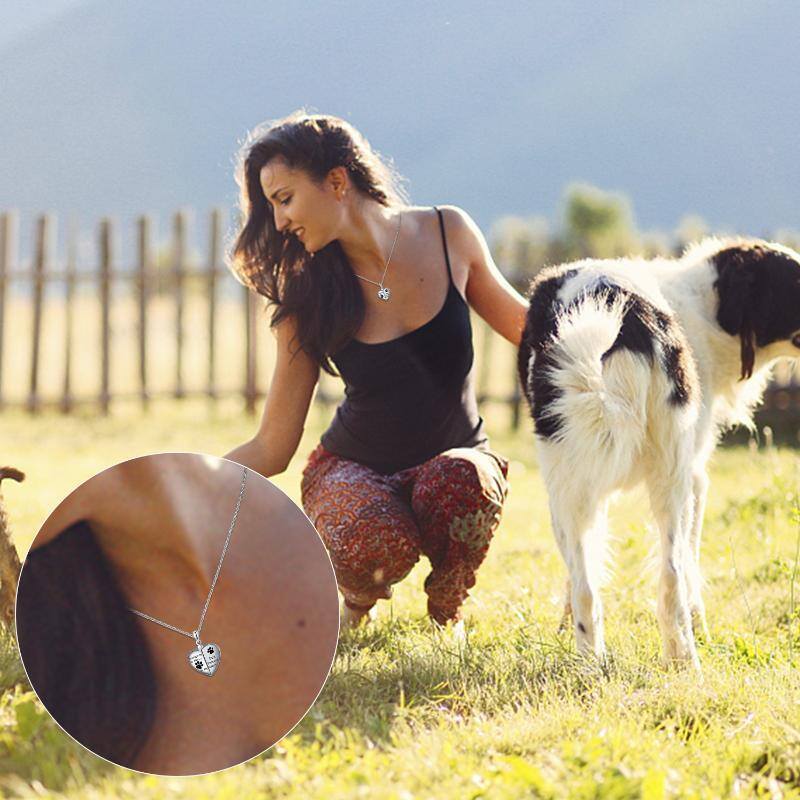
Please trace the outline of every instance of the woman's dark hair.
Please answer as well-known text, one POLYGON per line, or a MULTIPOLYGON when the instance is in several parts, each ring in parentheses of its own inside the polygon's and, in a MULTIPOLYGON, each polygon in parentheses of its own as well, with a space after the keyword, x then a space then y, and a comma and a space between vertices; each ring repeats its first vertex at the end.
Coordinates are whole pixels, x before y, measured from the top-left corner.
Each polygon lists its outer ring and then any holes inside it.
POLYGON ((87 522, 80 520, 51 541, 29 552, 21 572, 17 600, 17 634, 21 656, 32 686, 47 709, 64 730, 93 752, 119 765, 130 766, 146 740, 155 716, 157 687, 147 643, 140 632, 120 590, 111 567, 87 522))
POLYGON ((345 167, 357 192, 387 207, 402 204, 406 199, 399 176, 371 147, 365 138, 347 122, 334 116, 307 113, 301 109, 282 119, 259 126, 250 133, 240 153, 236 174, 241 193, 242 226, 231 249, 231 267, 241 282, 265 297, 274 305, 271 321, 273 327, 287 317, 295 317, 298 345, 328 372, 336 374, 330 356, 351 339, 363 321, 364 307, 361 289, 337 240, 310 256, 295 236, 277 231, 271 206, 264 196, 260 181, 260 170, 273 159, 280 158, 290 169, 301 169, 320 184, 334 167, 345 167))

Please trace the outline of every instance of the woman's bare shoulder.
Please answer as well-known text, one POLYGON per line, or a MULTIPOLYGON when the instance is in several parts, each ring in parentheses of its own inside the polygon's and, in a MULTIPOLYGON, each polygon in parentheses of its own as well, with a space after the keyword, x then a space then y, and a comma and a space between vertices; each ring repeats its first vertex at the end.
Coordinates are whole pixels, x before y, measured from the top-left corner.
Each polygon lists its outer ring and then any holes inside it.
POLYGON ((478 226, 468 212, 456 205, 439 205, 438 208, 442 211, 448 232, 452 231, 454 235, 474 235, 480 232, 478 226))
POLYGON ((434 206, 408 206, 402 209, 405 220, 402 225, 410 227, 414 235, 419 236, 425 233, 439 235, 439 223, 436 209, 441 210, 448 243, 452 240, 454 245, 461 240, 473 240, 480 235, 480 231, 468 212, 455 205, 443 204, 438 204, 434 206))

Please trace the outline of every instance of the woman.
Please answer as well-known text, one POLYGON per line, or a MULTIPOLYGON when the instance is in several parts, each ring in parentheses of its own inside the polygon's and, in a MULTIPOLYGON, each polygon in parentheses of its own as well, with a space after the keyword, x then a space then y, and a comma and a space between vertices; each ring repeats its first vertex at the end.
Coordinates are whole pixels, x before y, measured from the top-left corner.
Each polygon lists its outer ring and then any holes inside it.
POLYGON ((455 207, 423 208, 405 204, 396 176, 355 129, 340 118, 299 112, 253 133, 244 147, 238 177, 242 193, 243 225, 233 246, 232 263, 242 281, 273 303, 272 325, 277 336, 277 360, 260 427, 253 438, 227 455, 269 477, 285 469, 298 446, 320 369, 343 376, 346 396, 304 469, 301 491, 304 508, 329 549, 344 600, 343 623, 357 625, 425 553, 433 567, 425 583, 430 617, 441 624, 456 620, 499 520, 507 489, 507 460, 490 451, 474 395, 469 303, 499 334, 518 345, 527 304, 497 270, 480 231, 466 213, 455 207))

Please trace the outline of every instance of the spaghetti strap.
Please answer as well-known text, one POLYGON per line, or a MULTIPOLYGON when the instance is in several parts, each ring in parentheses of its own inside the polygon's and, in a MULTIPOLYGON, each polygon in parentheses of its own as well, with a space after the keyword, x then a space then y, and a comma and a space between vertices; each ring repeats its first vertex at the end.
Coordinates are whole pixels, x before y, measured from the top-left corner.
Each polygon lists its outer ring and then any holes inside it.
POLYGON ((450 283, 453 283, 451 268, 448 251, 442 212, 438 207, 434 206, 434 208, 438 214, 445 257, 450 283))

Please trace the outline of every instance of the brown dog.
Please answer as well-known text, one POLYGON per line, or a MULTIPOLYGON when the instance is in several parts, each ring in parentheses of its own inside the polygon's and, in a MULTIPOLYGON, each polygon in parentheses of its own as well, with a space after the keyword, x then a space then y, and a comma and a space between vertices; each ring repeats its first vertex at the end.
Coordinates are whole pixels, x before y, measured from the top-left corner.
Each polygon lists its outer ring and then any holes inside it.
MULTIPOLYGON (((18 579, 21 568, 19 557, 16 548, 12 542, 8 516, 3 505, 2 491, 0 491, 0 619, 11 628, 13 624, 15 599, 18 579)), ((0 490, 2 487, 2 481, 8 478, 21 483, 25 476, 21 471, 11 467, 0 467, 0 490)))

